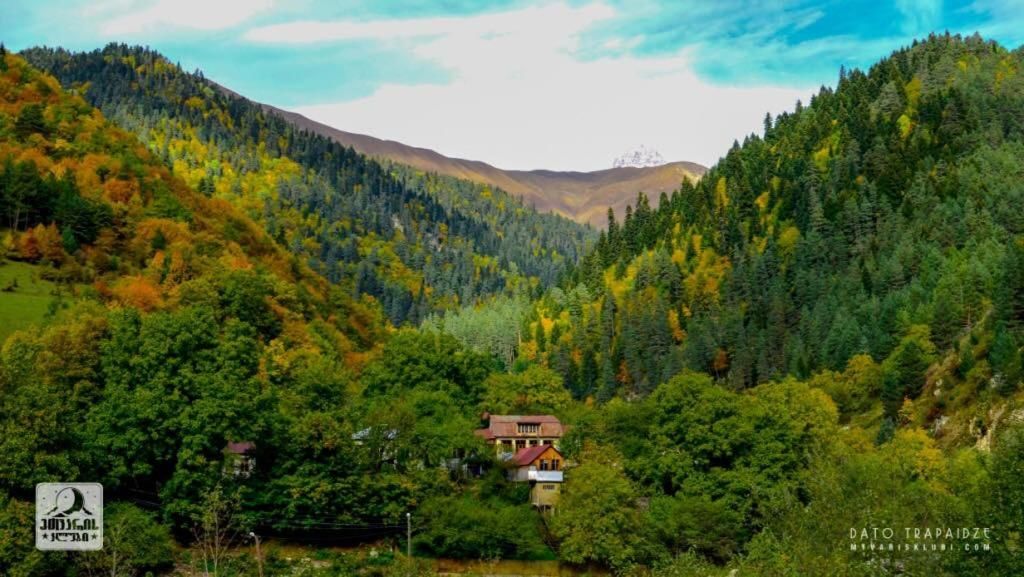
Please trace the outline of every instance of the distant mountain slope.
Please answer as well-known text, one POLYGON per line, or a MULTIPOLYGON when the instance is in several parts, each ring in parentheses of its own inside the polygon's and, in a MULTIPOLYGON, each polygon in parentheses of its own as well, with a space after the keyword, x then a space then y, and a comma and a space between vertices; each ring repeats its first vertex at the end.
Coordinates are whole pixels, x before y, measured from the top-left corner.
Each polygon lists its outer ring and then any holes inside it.
MULTIPOLYGON (((273 111, 298 127, 329 138, 369 156, 381 158, 427 171, 488 184, 525 199, 541 211, 551 210, 579 221, 603 227, 607 224, 607 207, 613 207, 620 218, 626 205, 635 200, 637 192, 646 192, 654 203, 662 191, 668 193, 678 188, 683 179, 697 180, 708 168, 693 162, 673 162, 653 167, 622 167, 590 172, 535 170, 525 171, 500 169, 485 162, 448 157, 429 149, 410 146, 399 142, 343 131, 313 120, 297 113, 262 104, 265 110, 273 111)), ((228 89, 223 89, 231 95, 242 96, 228 89)))
MULTIPOLYGON (((705 167, 694 163, 682 161, 655 167, 621 167, 592 172, 561 172, 540 170, 530 171, 506 171, 511 177, 546 200, 557 204, 551 208, 581 222, 587 222, 603 228, 607 225, 607 207, 613 208, 621 219, 627 205, 635 201, 637 192, 645 192, 656 206, 660 192, 669 193, 677 189, 684 179, 695 181, 706 171, 705 167)), ((522 193, 527 199, 530 194, 522 193)), ((536 205, 541 209, 541 202, 536 205)))
POLYGON ((177 175, 204 195, 227 201, 264 226, 273 238, 331 281, 377 301, 394 325, 417 324, 424 314, 452 306, 476 303, 498 294, 523 295, 553 284, 596 236, 594 230, 557 215, 535 212, 521 199, 479 183, 377 162, 336 140, 313 132, 196 74, 188 74, 154 51, 113 43, 102 50, 80 53, 41 48, 24 51, 26 58, 102 110, 109 119, 136 134, 177 175))
MULTIPOLYGON (((130 133, 115 125, 78 95, 66 93, 56 79, 30 66, 23 58, 0 52, 0 189, 0 265, 7 270, 6 277, 38 275, 42 286, 53 286, 54 311, 72 302, 99 303, 129 314, 175 312, 206 305, 212 317, 203 320, 214 333, 232 322, 244 323, 263 342, 293 339, 285 347, 322 338, 315 347, 337 356, 368 348, 383 339, 385 325, 380 316, 341 287, 330 284, 297 256, 279 244, 239 207, 191 188, 130 133), (318 334, 304 334, 316 322, 318 334)), ((0 325, 7 326, 11 318, 20 318, 18 309, 36 287, 11 283, 4 288, 0 311, 0 325)), ((103 314, 101 308, 76 311, 80 319, 103 314)))

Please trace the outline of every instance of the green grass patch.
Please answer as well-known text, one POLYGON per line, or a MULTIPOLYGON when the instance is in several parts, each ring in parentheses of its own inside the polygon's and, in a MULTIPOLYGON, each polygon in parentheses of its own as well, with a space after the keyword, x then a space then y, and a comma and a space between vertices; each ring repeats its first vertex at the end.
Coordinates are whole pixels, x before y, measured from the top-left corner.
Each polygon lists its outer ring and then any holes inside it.
MULTIPOLYGON (((40 323, 46 319, 48 312, 54 307, 57 300, 58 284, 42 278, 43 267, 16 261, 5 260, 0 262, 0 344, 12 333, 40 323)), ((63 294, 68 295, 65 288, 63 294)))

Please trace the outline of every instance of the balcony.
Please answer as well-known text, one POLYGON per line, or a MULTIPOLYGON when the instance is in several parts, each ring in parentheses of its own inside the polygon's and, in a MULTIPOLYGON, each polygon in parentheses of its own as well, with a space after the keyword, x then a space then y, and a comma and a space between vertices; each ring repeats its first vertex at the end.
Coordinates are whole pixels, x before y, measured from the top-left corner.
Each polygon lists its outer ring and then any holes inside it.
POLYGON ((527 481, 558 483, 563 482, 563 471, 558 471, 528 470, 527 481))

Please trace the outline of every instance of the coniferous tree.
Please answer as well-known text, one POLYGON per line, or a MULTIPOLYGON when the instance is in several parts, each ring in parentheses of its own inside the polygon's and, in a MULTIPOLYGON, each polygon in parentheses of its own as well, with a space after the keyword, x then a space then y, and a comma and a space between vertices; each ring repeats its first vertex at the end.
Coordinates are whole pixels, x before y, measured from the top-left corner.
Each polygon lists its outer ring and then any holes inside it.
POLYGON ((1005 395, 1010 394, 1018 389, 1022 376, 1022 362, 1020 348, 1017 340, 1011 331, 1007 328, 1006 323, 1000 322, 996 329, 989 356, 999 384, 999 391, 1005 395))

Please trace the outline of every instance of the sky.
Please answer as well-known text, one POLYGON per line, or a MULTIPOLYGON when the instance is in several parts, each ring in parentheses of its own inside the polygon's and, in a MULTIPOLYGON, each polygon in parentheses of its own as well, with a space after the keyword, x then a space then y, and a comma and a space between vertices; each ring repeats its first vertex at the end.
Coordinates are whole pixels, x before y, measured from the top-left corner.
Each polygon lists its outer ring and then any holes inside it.
POLYGON ((432 2, 415 0, 0 0, 0 40, 14 51, 41 44, 90 51, 112 41, 148 45, 189 70, 194 70, 252 99, 293 110, 340 129, 430 148, 446 155, 485 161, 505 169, 595 170, 609 167, 618 155, 644 144, 669 159, 713 164, 734 141, 760 129, 766 112, 791 110, 821 86, 835 84, 840 66, 865 68, 896 49, 932 32, 979 33, 1014 49, 1024 41, 1024 0, 898 0, 894 2, 773 0, 764 2, 616 0, 567 0, 558 2, 451 0, 432 2))

